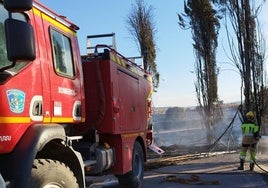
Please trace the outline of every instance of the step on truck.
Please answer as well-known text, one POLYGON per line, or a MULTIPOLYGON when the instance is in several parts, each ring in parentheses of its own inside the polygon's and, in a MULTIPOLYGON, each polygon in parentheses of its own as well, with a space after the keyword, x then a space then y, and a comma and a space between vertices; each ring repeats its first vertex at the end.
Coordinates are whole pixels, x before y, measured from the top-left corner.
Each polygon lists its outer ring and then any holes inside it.
POLYGON ((23 188, 58 187, 74 188, 87 186, 86 177, 93 175, 114 174, 118 179, 119 184, 125 187, 141 187, 147 148, 157 149, 152 143, 152 127, 149 121, 151 113, 152 78, 150 74, 116 51, 113 47, 101 44, 94 47, 93 52, 85 55, 80 55, 77 37, 78 26, 56 13, 37 1, 25 0, 0 0, 0 157, 0 175, 2 187, 23 188))

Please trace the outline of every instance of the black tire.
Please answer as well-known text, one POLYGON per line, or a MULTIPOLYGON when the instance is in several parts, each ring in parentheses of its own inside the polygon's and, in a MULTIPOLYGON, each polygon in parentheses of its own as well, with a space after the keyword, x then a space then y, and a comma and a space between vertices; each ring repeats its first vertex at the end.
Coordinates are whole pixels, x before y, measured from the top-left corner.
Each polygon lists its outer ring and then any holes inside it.
POLYGON ((134 188, 138 188, 142 186, 143 179, 144 175, 144 155, 142 147, 140 143, 139 142, 135 142, 133 150, 132 159, 132 171, 129 172, 123 175, 117 176, 119 181, 119 184, 123 187, 134 188))
POLYGON ((65 165, 65 164, 55 160, 45 159, 35 159, 33 165, 30 178, 29 181, 29 187, 32 188, 49 188, 47 187, 56 188, 77 188, 79 187, 77 181, 77 180, 70 168, 65 165))

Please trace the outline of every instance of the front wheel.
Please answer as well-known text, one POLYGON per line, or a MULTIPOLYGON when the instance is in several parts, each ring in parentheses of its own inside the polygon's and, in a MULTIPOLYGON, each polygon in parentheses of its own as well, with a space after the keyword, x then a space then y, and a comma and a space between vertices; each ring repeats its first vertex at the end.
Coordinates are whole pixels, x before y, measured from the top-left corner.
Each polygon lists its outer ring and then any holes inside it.
POLYGON ((78 185, 77 180, 70 168, 65 165, 65 164, 55 160, 47 159, 35 159, 33 165, 30 178, 29 181, 29 187, 34 188, 78 188, 78 185))
POLYGON ((144 171, 144 155, 142 147, 140 143, 139 142, 135 142, 132 155, 132 171, 120 176, 118 176, 119 183, 122 187, 137 188, 141 187, 143 181, 144 171))

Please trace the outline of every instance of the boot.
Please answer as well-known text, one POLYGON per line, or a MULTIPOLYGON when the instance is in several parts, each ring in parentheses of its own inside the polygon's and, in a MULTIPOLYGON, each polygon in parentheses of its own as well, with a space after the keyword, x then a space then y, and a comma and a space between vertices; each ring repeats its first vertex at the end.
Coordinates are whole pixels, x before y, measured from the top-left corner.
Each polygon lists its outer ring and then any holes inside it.
POLYGON ((240 166, 236 169, 240 170, 244 170, 244 160, 242 159, 240 159, 240 166))
POLYGON ((254 169, 254 163, 250 163, 250 167, 249 165, 250 169, 250 171, 253 171, 254 169))

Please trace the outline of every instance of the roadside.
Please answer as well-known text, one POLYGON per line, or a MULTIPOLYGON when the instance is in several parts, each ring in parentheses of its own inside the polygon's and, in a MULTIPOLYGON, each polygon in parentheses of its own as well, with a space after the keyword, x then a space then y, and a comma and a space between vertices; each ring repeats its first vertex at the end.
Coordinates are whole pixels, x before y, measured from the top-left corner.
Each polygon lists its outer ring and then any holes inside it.
MULTIPOLYGON (((237 168, 239 164, 238 152, 214 152, 216 153, 205 154, 207 153, 161 158, 149 160, 146 166, 146 170, 144 176, 144 184, 143 188, 162 188, 193 187, 201 186, 206 187, 208 186, 212 188, 217 187, 217 188, 226 187, 260 187, 260 188, 268 186, 268 175, 256 166, 253 172, 249 171, 248 163, 245 164, 245 171, 238 171, 237 168)), ((92 180, 92 184, 87 188, 99 188, 103 187, 110 188, 119 188, 116 178, 110 175, 111 176, 105 176, 94 178, 92 180)), ((258 164, 264 169, 268 170, 268 162, 264 155, 258 155, 258 164)))
MULTIPOLYGON (((214 153, 206 156, 204 155, 196 156, 196 159, 187 160, 181 161, 181 159, 177 158, 166 160, 171 162, 173 164, 168 166, 163 166, 159 168, 152 170, 146 172, 144 188, 155 187, 167 187, 173 188, 178 187, 195 187, 203 185, 211 187, 267 187, 268 176, 266 172, 263 171, 256 166, 254 172, 249 171, 248 163, 245 164, 245 171, 238 171, 237 169, 239 161, 238 156, 239 156, 238 152, 233 152, 229 153, 214 153), (157 184, 162 184, 159 186, 157 184)), ((260 166, 264 169, 268 170, 268 162, 264 155, 259 155, 257 161, 260 166)))

